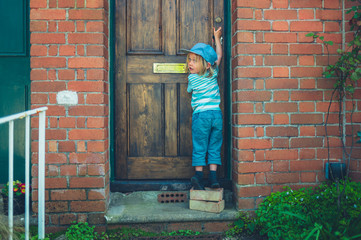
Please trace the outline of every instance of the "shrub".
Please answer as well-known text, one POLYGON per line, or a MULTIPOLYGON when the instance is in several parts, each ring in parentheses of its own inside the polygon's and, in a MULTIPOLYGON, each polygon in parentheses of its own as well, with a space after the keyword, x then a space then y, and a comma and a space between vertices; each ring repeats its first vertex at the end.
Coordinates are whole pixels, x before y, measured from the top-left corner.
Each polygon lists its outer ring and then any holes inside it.
POLYGON ((69 227, 66 232, 66 236, 68 240, 92 240, 96 237, 96 233, 94 231, 94 226, 92 227, 89 226, 87 222, 78 222, 80 223, 73 222, 74 224, 69 227))
POLYGON ((351 239, 361 233, 361 208, 360 204, 361 194, 361 184, 349 181, 342 181, 338 183, 322 184, 314 189, 310 188, 297 190, 292 190, 286 187, 284 192, 274 192, 262 202, 256 212, 257 216, 256 220, 257 224, 261 225, 261 234, 266 234, 271 239, 306 239, 311 237, 316 237, 316 239, 333 239, 332 236, 337 236, 337 239, 351 239))

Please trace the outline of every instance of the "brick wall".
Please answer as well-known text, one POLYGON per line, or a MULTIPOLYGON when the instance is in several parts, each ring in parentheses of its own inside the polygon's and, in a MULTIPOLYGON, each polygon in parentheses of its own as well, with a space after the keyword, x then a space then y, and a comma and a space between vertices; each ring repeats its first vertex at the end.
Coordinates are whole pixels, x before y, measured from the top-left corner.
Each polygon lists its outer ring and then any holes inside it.
MULTIPOLYGON (((336 51, 342 45, 342 1, 336 0, 240 0, 232 2, 232 67, 233 71, 232 88, 232 130, 233 149, 232 154, 234 189, 235 196, 239 209, 255 209, 260 201, 272 192, 280 190, 286 185, 297 188, 315 185, 325 180, 324 165, 327 160, 327 143, 323 124, 326 120, 328 106, 334 82, 321 76, 327 64, 327 49, 321 43, 305 36, 308 32, 317 32, 335 43, 329 48, 331 55, 331 64, 336 58, 336 51)), ((342 157, 341 142, 338 136, 338 125, 337 104, 332 103, 328 132, 330 139, 330 161, 338 161, 342 157)), ((354 158, 351 165, 353 177, 360 179, 360 149, 354 149, 354 158)), ((354 117, 358 130, 361 117, 359 112, 354 117)), ((361 99, 361 89, 357 88, 355 97, 361 99)), ((356 101, 357 110, 360 110, 360 101, 356 101)), ((351 104, 349 100, 346 105, 349 112, 351 104)), ((348 112, 347 121, 351 119, 348 112)), ((348 2, 346 7, 351 7, 348 2)), ((351 133, 348 125, 348 133, 351 133)))
MULTIPOLYGON (((30 0, 31 62, 31 108, 47 106, 46 147, 46 218, 47 230, 68 224, 72 221, 87 221, 93 224, 101 224, 105 222, 103 216, 107 207, 109 195, 109 154, 108 114, 109 110, 108 69, 108 1, 104 0, 30 0), (59 93, 65 94, 68 98, 60 98, 59 93)), ((32 175, 37 176, 37 155, 34 151, 32 175)), ((32 121, 32 137, 36 138, 37 118, 32 121)), ((33 200, 37 200, 36 179, 33 179, 33 200)), ((36 149, 36 139, 34 139, 32 150, 36 149)), ((32 209, 37 210, 37 203, 35 202, 32 209)))

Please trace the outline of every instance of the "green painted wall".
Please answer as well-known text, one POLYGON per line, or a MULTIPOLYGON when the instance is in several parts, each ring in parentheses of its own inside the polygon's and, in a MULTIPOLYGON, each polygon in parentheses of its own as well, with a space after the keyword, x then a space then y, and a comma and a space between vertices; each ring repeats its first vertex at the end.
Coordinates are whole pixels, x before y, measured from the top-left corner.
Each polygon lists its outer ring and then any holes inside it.
MULTIPOLYGON (((27 110, 28 106, 28 101, 30 81, 30 67, 29 44, 29 32, 28 9, 29 5, 27 0, 16 0, 12 1, 0 1, 0 92, 0 117, 27 110)), ((19 120, 15 122, 15 132, 14 141, 15 145, 14 156, 14 178, 24 181, 24 171, 25 167, 24 158, 24 120, 19 120)), ((8 180, 8 124, 2 124, 0 127, 0 183, 6 183, 8 180)))

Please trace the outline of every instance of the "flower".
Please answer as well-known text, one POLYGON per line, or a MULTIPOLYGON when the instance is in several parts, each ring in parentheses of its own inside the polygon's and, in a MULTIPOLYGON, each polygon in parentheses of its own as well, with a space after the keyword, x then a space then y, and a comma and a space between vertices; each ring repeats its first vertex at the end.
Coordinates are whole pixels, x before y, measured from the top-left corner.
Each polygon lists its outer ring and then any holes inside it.
MULTIPOLYGON (((18 180, 14 181, 13 182, 13 190, 14 196, 18 196, 25 195, 25 184, 21 182, 18 180)), ((7 183, 6 188, 5 186, 2 190, 2 194, 6 196, 10 195, 9 194, 9 183, 7 183)))

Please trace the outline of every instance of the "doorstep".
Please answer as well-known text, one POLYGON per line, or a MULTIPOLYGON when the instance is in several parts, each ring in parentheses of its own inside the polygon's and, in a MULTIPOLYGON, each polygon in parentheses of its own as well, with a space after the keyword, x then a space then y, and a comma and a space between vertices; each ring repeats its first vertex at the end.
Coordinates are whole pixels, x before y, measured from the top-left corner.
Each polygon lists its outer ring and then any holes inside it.
POLYGON ((107 212, 105 216, 107 224, 131 224, 154 223, 163 223, 196 222, 207 222, 211 221, 224 222, 222 221, 231 222, 237 219, 238 213, 232 203, 232 192, 226 190, 224 195, 225 201, 225 209, 219 213, 213 213, 194 210, 189 209, 189 191, 175 191, 171 192, 165 191, 144 191, 129 193, 112 192, 110 196, 110 204, 107 212), (174 194, 177 193, 187 193, 186 200, 183 202, 167 202, 162 203, 158 201, 158 194, 174 194))

